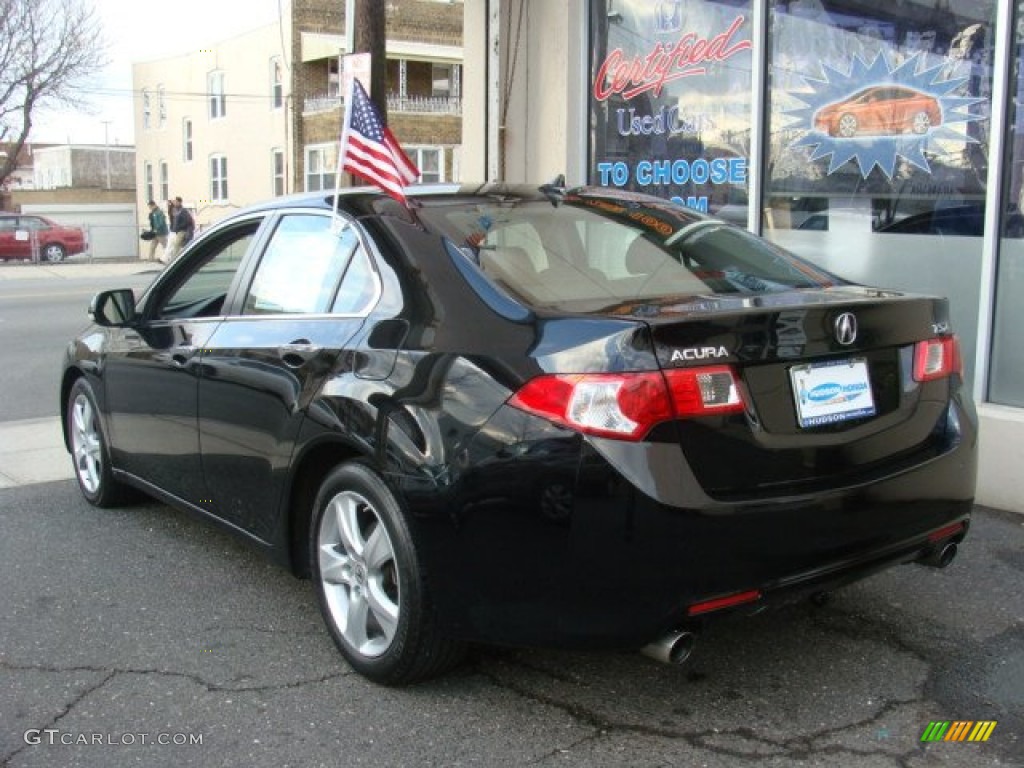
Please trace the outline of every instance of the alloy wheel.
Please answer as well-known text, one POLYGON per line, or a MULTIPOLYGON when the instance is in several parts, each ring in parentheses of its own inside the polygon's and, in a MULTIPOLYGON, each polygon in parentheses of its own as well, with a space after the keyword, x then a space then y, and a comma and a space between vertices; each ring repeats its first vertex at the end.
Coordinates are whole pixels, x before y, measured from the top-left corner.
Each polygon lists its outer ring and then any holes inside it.
POLYGON ((400 587, 395 549, 379 514, 365 497, 352 491, 343 491, 332 498, 324 511, 318 534, 318 550, 320 577, 327 607, 345 643, 361 656, 374 658, 386 653, 394 638, 398 625, 401 607, 400 587))
POLYGON ((83 489, 90 494, 96 494, 100 489, 102 478, 102 439, 97 420, 97 415, 90 400, 85 394, 80 392, 74 399, 72 407, 71 432, 72 451, 75 469, 83 489))

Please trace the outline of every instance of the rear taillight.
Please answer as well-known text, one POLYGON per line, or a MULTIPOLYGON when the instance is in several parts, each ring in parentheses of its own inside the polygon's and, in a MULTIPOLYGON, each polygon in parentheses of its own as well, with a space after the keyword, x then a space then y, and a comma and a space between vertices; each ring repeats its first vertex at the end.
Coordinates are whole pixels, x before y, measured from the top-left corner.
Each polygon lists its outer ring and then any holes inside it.
POLYGON ((953 335, 934 338, 916 343, 914 354, 914 379, 919 382, 924 382, 949 376, 955 373, 962 377, 963 372, 959 341, 957 337, 953 335))
POLYGON ((726 365, 703 368, 638 373, 545 375, 532 379, 509 399, 511 405, 588 434, 628 440, 641 440, 655 424, 672 419, 742 411, 744 407, 732 369, 726 365))

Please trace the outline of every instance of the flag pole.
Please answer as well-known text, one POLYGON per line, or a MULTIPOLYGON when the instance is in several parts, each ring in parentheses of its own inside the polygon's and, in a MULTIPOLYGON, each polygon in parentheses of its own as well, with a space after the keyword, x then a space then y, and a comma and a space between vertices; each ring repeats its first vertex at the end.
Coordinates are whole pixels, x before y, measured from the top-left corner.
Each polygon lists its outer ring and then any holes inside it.
POLYGON ((351 117, 353 85, 355 78, 349 78, 342 118, 343 123, 337 160, 334 202, 332 210, 331 230, 338 236, 344 229, 344 222, 340 216, 340 196, 342 171, 347 151, 351 117))

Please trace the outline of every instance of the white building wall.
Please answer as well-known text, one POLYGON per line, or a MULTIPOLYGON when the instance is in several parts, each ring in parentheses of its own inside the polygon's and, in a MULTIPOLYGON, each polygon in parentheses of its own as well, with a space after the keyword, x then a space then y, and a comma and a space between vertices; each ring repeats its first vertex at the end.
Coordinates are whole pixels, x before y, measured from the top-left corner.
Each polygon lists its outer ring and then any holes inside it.
POLYGON ((288 123, 291 107, 288 69, 291 57, 281 47, 291 34, 275 23, 186 55, 133 65, 139 210, 146 210, 145 163, 153 164, 154 196, 161 205, 159 162, 169 163, 169 196, 181 196, 187 205, 195 210, 198 225, 208 225, 241 207, 273 196, 271 147, 286 148, 290 140, 288 123), (224 202, 210 200, 210 157, 224 154, 228 167, 228 200, 224 202), (223 71, 227 113, 222 118, 209 118, 208 74, 215 70, 223 71), (285 66, 284 82, 285 98, 283 108, 272 109, 270 59, 280 55, 285 66), (186 118, 192 119, 193 161, 184 161, 183 125, 186 118), (166 91, 167 119, 163 128, 158 125, 158 89, 162 85, 166 91), (143 128, 142 90, 147 88, 151 96, 151 128, 143 128))

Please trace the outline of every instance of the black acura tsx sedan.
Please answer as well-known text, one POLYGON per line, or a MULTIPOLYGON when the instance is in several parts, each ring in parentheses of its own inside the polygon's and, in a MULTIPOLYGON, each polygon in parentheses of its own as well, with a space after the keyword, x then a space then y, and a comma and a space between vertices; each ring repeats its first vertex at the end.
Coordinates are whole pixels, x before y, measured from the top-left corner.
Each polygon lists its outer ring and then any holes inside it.
POLYGON ((126 501, 139 492, 227 526, 312 583, 329 632, 352 668, 378 683, 403 684, 441 673, 458 662, 467 644, 640 649, 669 662, 684 659, 701 624, 717 613, 749 611, 824 591, 902 562, 946 565, 967 533, 975 484, 978 434, 945 299, 847 283, 739 228, 654 197, 602 188, 496 185, 414 187, 405 205, 367 188, 283 198, 242 210, 205 231, 138 298, 129 290, 102 291, 89 308, 94 324, 68 346, 61 387, 65 439, 83 495, 100 508, 126 501))

